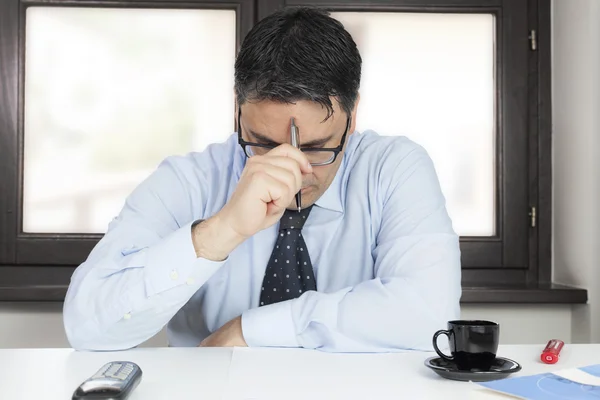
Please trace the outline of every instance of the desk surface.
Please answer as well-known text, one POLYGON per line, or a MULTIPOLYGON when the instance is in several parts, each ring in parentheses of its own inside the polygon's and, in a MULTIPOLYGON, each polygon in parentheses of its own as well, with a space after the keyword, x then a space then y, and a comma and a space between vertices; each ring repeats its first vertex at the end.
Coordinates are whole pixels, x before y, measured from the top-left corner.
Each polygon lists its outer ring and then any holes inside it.
MULTIPOLYGON (((140 365, 144 374, 141 383, 129 399, 133 400, 192 399, 204 400, 219 399, 372 399, 425 398, 464 399, 493 399, 506 398, 486 391, 473 383, 451 381, 440 378, 422 363, 434 353, 413 352, 394 354, 332 354, 300 349, 186 348, 142 348, 121 352, 77 352, 71 349, 0 349, 0 386, 2 399, 28 399, 61 400, 70 399, 75 387, 94 373, 106 362, 114 360, 130 360, 140 365)), ((544 345, 500 346, 498 355, 518 361, 524 368, 514 377, 600 363, 600 344, 586 345, 565 345, 558 364, 546 365, 537 360, 544 345)))

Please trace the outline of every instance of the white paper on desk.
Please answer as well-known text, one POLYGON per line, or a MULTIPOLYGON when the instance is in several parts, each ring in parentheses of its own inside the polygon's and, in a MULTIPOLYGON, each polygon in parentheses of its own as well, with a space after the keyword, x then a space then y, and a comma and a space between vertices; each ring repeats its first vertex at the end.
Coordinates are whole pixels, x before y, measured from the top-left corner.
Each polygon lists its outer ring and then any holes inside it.
POLYGON ((401 370, 394 366, 396 358, 389 354, 333 354, 301 349, 253 349, 235 348, 230 366, 229 379, 225 399, 291 399, 319 399, 398 398, 390 392, 389 382, 396 382, 401 370))
POLYGON ((251 399, 270 400, 322 399, 333 400, 355 400, 371 399, 384 400, 440 398, 442 393, 444 400, 466 400, 465 391, 453 381, 441 379, 424 365, 424 359, 432 354, 420 352, 365 354, 332 353, 303 349, 261 348, 235 348, 231 362, 224 400, 247 400, 251 399))

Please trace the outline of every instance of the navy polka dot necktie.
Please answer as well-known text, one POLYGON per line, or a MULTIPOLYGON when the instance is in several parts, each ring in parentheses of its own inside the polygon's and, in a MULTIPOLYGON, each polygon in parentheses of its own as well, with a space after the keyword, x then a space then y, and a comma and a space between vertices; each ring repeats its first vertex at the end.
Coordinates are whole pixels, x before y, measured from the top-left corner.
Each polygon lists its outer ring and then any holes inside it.
POLYGON ((308 290, 316 290, 316 282, 307 247, 301 232, 311 210, 312 206, 299 211, 293 210, 286 210, 280 221, 278 236, 271 256, 267 265, 261 290, 260 305, 266 305, 299 297, 303 293, 308 290))

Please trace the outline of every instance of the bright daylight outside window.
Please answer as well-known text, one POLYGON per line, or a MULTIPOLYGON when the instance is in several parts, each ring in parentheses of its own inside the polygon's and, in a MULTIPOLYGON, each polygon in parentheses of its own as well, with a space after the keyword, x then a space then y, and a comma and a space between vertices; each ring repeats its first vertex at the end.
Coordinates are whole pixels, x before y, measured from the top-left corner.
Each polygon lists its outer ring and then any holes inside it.
POLYGON ((455 229, 461 236, 491 236, 495 234, 495 114, 495 22, 492 14, 374 13, 339 12, 334 14, 352 34, 360 49, 363 60, 363 71, 357 130, 372 129, 383 135, 403 135, 425 147, 434 161, 455 229))
POLYGON ((235 54, 236 14, 230 10, 184 10, 30 7, 27 9, 26 40, 24 199, 23 231, 37 233, 104 233, 108 223, 119 211, 126 196, 168 156, 205 148, 209 143, 223 141, 234 129, 233 65, 235 54))
MULTIPOLYGON (((125 196, 167 156, 205 148, 207 144, 224 140, 233 130, 233 68, 235 53, 235 11, 218 10, 163 10, 31 7, 27 11, 25 106, 24 231, 39 233, 102 233, 122 206, 125 196)), ((462 236, 490 236, 495 234, 495 55, 494 16, 488 14, 375 13, 334 12, 358 43, 364 62, 357 130, 372 129, 383 135, 404 135, 424 146, 433 158, 456 230, 462 236)))

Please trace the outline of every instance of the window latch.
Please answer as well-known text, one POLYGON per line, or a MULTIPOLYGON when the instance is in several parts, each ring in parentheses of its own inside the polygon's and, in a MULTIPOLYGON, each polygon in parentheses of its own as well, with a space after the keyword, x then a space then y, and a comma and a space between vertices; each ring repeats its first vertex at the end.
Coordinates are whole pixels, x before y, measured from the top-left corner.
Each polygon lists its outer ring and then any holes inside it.
POLYGON ((535 51, 537 48, 537 39, 536 30, 530 30, 529 38, 530 40, 530 44, 531 50, 535 51))
POLYGON ((531 227, 534 228, 536 227, 536 207, 531 207, 530 210, 529 214, 531 227))

